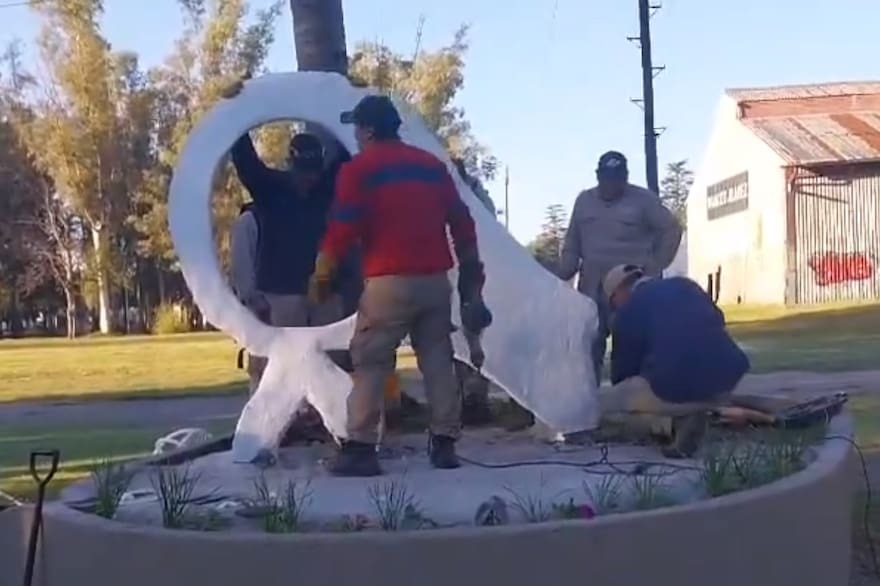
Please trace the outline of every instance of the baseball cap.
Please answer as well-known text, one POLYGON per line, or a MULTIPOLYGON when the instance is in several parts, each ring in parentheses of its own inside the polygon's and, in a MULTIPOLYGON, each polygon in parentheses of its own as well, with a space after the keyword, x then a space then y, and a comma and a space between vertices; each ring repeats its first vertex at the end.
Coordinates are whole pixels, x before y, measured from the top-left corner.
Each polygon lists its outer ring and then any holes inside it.
POLYGON ((622 153, 615 151, 608 151, 602 155, 599 159, 596 172, 599 175, 609 177, 623 177, 628 174, 627 159, 622 153))
POLYGON ((299 133, 292 137, 289 144, 289 150, 290 160, 293 167, 299 170, 306 171, 317 171, 322 169, 324 164, 324 148, 320 141, 315 135, 308 133, 299 133))
POLYGON ((360 100, 353 110, 344 112, 340 115, 340 121, 345 124, 354 124, 358 126, 369 127, 379 130, 390 131, 396 131, 402 123, 399 113, 391 99, 383 95, 368 95, 360 100))
POLYGON ((638 265, 629 264, 625 265, 618 265, 612 268, 606 275, 603 280, 603 292, 607 298, 611 298, 616 291, 630 279, 634 280, 644 276, 644 269, 638 265))

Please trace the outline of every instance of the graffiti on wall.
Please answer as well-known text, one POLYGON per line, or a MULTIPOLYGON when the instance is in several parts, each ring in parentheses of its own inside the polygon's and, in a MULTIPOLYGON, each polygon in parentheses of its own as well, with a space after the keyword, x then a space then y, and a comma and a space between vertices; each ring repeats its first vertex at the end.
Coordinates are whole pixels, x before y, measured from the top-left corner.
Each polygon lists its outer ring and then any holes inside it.
POLYGON ((873 278, 875 274, 875 263, 871 255, 860 252, 825 252, 812 255, 807 264, 813 272, 816 284, 820 286, 825 286, 867 280, 873 278))

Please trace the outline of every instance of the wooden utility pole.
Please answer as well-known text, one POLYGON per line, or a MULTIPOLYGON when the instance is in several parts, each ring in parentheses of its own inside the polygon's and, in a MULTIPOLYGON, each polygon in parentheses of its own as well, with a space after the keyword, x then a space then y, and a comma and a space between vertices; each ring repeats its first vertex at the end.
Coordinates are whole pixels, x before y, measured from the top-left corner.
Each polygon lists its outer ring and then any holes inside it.
POLYGON ((331 71, 347 76, 348 66, 342 0, 290 0, 298 70, 303 71, 331 71))
POLYGON ((644 147, 647 187, 655 193, 659 193, 659 170, 657 148, 657 138, 664 129, 656 127, 655 122, 653 80, 666 67, 660 66, 656 68, 653 64, 651 43, 650 22, 651 18, 660 8, 660 4, 651 4, 650 0, 638 0, 640 31, 638 37, 627 37, 631 41, 637 42, 640 46, 642 75, 642 98, 631 100, 642 108, 644 115, 644 147))

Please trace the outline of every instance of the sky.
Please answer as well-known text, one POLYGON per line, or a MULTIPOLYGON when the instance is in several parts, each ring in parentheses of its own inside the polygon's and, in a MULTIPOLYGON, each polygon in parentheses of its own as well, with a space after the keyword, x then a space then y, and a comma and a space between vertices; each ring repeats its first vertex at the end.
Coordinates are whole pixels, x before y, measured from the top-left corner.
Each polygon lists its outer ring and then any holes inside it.
MULTIPOLYGON (((580 191, 593 185, 595 164, 601 152, 612 149, 624 152, 630 160, 631 181, 644 183, 642 111, 629 100, 641 96, 640 56, 637 45, 626 39, 638 33, 637 0, 344 0, 346 33, 350 49, 359 41, 379 41, 404 54, 414 51, 419 18, 424 17, 422 47, 429 50, 448 44, 461 23, 471 25, 464 86, 457 99, 477 136, 509 170, 509 221, 512 234, 525 244, 540 231, 546 206, 559 203, 569 209, 580 191)), ((655 79, 656 124, 665 128, 658 142, 660 166, 685 158, 697 169, 712 128, 715 108, 725 88, 880 78, 880 0, 736 0, 666 0, 651 22, 654 62, 667 68, 655 79)), ((181 31, 176 0, 105 0, 104 33, 115 48, 138 51, 146 67, 160 63, 181 31)), ((32 46, 39 24, 30 10, 15 0, 0 0, 0 45, 17 38, 32 46)), ((267 64, 274 72, 296 69, 289 9, 286 5, 267 64)), ((503 172, 488 188, 499 209, 504 207, 503 172)), ((250 0, 255 9, 269 4, 271 0, 250 0)))

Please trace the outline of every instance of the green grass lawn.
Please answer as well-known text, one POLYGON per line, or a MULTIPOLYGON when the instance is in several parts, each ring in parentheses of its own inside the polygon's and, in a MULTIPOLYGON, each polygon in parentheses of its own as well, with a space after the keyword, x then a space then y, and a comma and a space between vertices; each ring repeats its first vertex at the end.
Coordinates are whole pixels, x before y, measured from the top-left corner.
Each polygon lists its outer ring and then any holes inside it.
POLYGON ((203 393, 226 393, 243 391, 246 374, 235 367, 237 348, 231 339, 220 334, 188 334, 167 336, 96 337, 72 341, 57 339, 29 339, 0 342, 0 402, 23 400, 70 400, 145 397, 162 397, 203 393))
MULTIPOLYGON (((173 430, 159 427, 64 427, 12 426, 0 429, 0 490, 20 498, 30 499, 35 493, 35 485, 29 471, 29 455, 33 450, 46 449, 59 449, 61 453, 61 468, 50 486, 50 495, 55 495, 68 484, 87 476, 96 464, 105 459, 126 460, 147 455, 152 452, 155 440, 173 430)), ((219 435, 230 433, 234 427, 234 422, 223 422, 204 426, 212 433, 219 435)))
POLYGON ((729 328, 737 340, 745 346, 752 360, 753 372, 768 372, 780 370, 835 371, 880 369, 880 304, 827 308, 823 309, 809 308, 790 310, 775 308, 725 308, 729 328))

